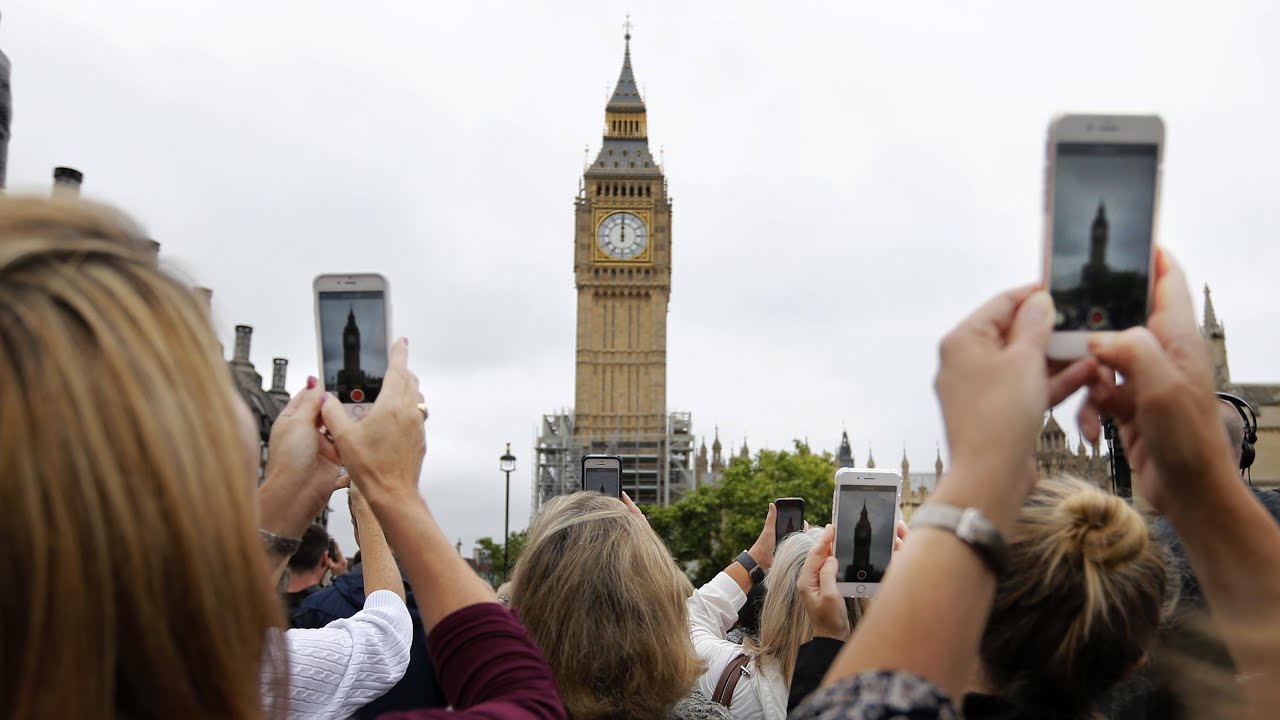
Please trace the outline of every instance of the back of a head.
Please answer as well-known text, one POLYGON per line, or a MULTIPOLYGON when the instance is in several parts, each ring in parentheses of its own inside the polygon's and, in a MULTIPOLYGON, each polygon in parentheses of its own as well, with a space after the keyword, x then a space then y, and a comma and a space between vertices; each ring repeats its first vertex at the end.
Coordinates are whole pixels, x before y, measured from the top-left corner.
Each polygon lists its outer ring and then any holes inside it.
POLYGON ((313 570, 320 564, 324 554, 330 547, 330 537, 323 527, 313 523, 303 534, 302 543, 288 561, 288 568, 295 572, 304 572, 313 570))
POLYGON ((0 507, 6 512, 0 531, 0 562, 14 579, 0 596, 0 717, 259 717, 261 661, 271 647, 267 631, 280 615, 255 533, 251 467, 236 422, 233 390, 205 309, 189 289, 158 270, 154 254, 127 220, 105 209, 66 200, 0 199, 0 434, 0 507))
POLYGON ((812 638, 812 625, 805 607, 798 594, 797 585, 805 558, 823 533, 823 528, 812 528, 806 532, 789 534, 776 549, 773 564, 764 582, 766 592, 760 615, 759 641, 749 639, 744 642, 748 649, 758 654, 760 665, 774 668, 789 682, 794 668, 796 656, 801 645, 812 638))
POLYGON ((1121 499, 1075 479, 1041 480, 1026 502, 1009 539, 1010 565, 998 583, 997 594, 981 643, 981 656, 987 676, 998 692, 1038 718, 1088 717, 1097 698, 1140 665, 1155 639, 1163 614, 1167 586, 1165 557, 1159 545, 1152 540, 1141 516, 1121 499))
POLYGON ((511 603, 550 663, 569 713, 576 720, 665 717, 678 700, 688 695, 704 668, 694 652, 688 630, 686 602, 693 588, 674 562, 667 548, 641 517, 628 511, 620 501, 597 493, 581 492, 549 500, 530 528, 528 540, 516 564, 511 589, 511 603))

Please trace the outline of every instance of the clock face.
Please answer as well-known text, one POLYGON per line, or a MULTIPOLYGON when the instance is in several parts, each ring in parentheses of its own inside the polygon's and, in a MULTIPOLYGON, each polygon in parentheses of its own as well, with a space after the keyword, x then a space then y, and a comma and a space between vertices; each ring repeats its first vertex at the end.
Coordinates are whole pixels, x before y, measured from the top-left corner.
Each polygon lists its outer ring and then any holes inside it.
POLYGON ((646 247, 648 240, 648 233, 644 222, 634 214, 619 211, 608 216, 599 225, 597 241, 600 247, 609 257, 620 260, 627 260, 637 257, 646 247))

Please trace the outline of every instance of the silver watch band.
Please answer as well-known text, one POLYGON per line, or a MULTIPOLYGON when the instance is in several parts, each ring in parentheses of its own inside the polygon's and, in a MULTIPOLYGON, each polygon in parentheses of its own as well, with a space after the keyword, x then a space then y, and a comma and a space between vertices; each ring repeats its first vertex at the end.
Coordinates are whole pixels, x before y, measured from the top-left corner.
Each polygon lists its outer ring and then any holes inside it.
POLYGON ((1008 550, 1001 533, 977 508, 962 508, 934 503, 928 503, 918 508, 912 517, 911 524, 912 529, 930 527, 944 529, 952 532, 960 539, 972 547, 998 577, 1003 573, 1008 563, 1008 550))

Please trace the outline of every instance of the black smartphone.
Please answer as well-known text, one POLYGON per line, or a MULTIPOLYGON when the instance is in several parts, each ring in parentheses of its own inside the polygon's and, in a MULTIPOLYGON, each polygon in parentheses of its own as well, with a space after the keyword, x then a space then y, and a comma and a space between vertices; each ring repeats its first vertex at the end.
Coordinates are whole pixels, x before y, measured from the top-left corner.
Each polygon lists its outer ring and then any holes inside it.
POLYGON ((802 498, 794 497, 778 498, 774 502, 777 511, 776 524, 776 543, 780 544, 787 535, 797 532, 803 532, 804 524, 804 512, 805 502, 802 498))
POLYGON ((597 492, 613 497, 621 499, 622 493, 621 460, 620 456, 606 455, 587 455, 582 458, 581 474, 583 490, 597 492))

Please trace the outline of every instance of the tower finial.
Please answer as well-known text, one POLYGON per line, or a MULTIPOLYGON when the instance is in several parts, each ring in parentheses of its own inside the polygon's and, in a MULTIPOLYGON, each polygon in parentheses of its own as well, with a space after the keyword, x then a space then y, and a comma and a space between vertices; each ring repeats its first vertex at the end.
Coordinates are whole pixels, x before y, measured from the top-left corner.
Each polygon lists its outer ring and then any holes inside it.
POLYGON ((630 19, 630 14, 628 11, 626 14, 626 19, 624 23, 625 39, 628 44, 628 51, 629 49, 629 41, 631 38, 631 32, 633 25, 630 19))

